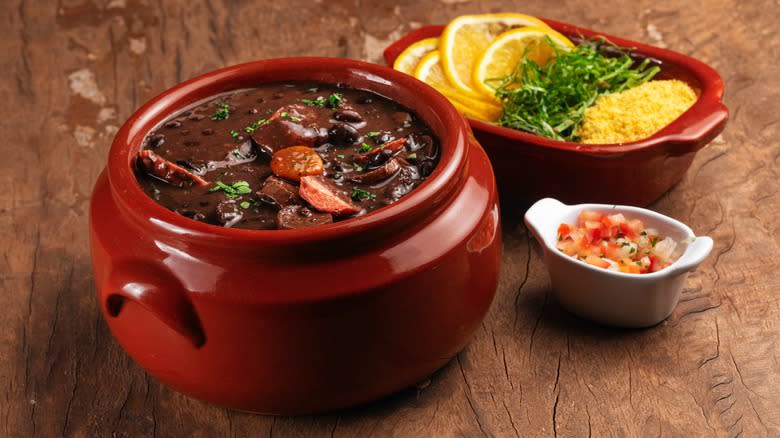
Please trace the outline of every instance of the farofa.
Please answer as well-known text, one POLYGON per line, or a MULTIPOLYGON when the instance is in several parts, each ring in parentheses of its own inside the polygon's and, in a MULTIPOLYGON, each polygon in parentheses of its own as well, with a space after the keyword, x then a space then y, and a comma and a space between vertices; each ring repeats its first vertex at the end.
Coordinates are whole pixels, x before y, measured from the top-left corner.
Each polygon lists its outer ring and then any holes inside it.
POLYGON ((623 143, 640 140, 649 137, 673 121, 694 104, 697 98, 693 89, 683 81, 673 79, 667 80, 650 81, 622 92, 601 96, 594 105, 585 111, 583 122, 579 130, 580 142, 591 144, 610 144, 623 143))

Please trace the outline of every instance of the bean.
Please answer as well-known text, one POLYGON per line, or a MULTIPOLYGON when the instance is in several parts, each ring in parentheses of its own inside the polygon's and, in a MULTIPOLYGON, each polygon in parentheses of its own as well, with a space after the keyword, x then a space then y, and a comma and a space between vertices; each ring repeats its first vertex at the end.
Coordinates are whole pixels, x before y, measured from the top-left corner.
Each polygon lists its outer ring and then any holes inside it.
POLYGON ((154 149, 160 147, 165 141, 165 136, 162 134, 157 134, 149 138, 148 145, 148 147, 154 149))
POLYGON ((344 109, 340 109, 334 112, 334 118, 337 120, 346 122, 355 123, 363 122, 364 118, 357 112, 352 110, 344 109))
POLYGON ((341 122, 336 122, 328 131, 328 138, 329 142, 335 145, 350 145, 359 142, 361 137, 356 129, 348 124, 341 122))

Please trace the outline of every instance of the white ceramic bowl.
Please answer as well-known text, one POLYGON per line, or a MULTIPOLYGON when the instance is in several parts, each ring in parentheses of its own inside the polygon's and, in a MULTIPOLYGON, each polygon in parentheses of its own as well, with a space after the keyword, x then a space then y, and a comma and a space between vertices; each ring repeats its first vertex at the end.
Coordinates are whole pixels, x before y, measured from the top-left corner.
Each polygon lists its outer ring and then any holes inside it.
POLYGON ((669 316, 677 304, 689 271, 695 269, 709 254, 713 246, 712 238, 704 236, 696 236, 688 226, 674 219, 646 209, 630 206, 599 204, 566 205, 552 198, 545 198, 535 203, 525 214, 525 222, 544 251, 544 257, 550 276, 554 294, 561 305, 569 311, 582 317, 603 324, 624 327, 647 327, 657 324, 669 316), (669 266, 657 272, 645 274, 630 274, 611 271, 590 265, 566 255, 556 248, 558 226, 562 223, 575 224, 578 216, 582 210, 590 210, 612 214, 622 213, 629 219, 636 218, 641 219, 647 228, 656 228, 661 235, 671 237, 683 246, 684 250, 679 258, 669 266))

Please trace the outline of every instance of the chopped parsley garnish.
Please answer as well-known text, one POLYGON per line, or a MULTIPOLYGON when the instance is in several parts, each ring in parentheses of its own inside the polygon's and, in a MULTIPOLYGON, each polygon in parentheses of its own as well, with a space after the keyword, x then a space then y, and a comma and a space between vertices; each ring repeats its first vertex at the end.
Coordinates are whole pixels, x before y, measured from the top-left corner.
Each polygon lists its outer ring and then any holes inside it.
POLYGON ((343 154, 339 154, 338 153, 337 158, 342 159, 346 158, 345 157, 345 155, 343 154))
POLYGON ((650 240, 652 248, 653 247, 655 247, 659 240, 660 240, 658 236, 652 236, 650 240))
POLYGON ((360 151, 364 152, 368 152, 372 150, 373 148, 372 146, 366 143, 362 143, 360 147, 360 151))
POLYGON ((343 101, 343 95, 340 93, 333 93, 326 100, 323 96, 319 96, 314 99, 301 99, 301 102, 307 105, 315 107, 319 107, 323 108, 327 106, 328 107, 334 109, 338 108, 343 101))
POLYGON ((307 105, 315 107, 324 107, 327 101, 326 100, 323 96, 319 96, 315 99, 301 99, 301 102, 307 105))
POLYGON ((343 95, 340 93, 334 93, 329 96, 328 101, 328 105, 329 107, 334 109, 339 107, 343 101, 343 95))
POLYGON ((235 138, 239 137, 240 133, 239 132, 235 130, 231 130, 230 133, 231 137, 235 139, 235 138))
POLYGON ((252 193, 252 190, 248 182, 241 180, 242 181, 237 181, 231 184, 226 184, 219 180, 215 182, 215 186, 210 189, 209 192, 214 192, 221 191, 229 198, 233 199, 239 197, 240 195, 252 193))
POLYGON ((229 119, 229 104, 222 102, 217 104, 217 109, 211 119, 215 121, 229 119))
POLYGON ((357 165, 356 163, 355 167, 355 171, 360 172, 362 172, 364 169, 364 167, 360 165, 357 165))
POLYGON ((289 113, 290 112, 284 111, 278 115, 282 118, 290 120, 294 122, 299 122, 303 119, 299 117, 289 113))
POLYGON ((248 201, 243 201, 239 204, 241 208, 246 209, 250 207, 251 205, 252 204, 248 201))
POLYGON ((371 131, 366 134, 367 137, 372 138, 379 136, 382 133, 379 131, 371 131))
POLYGON ((372 193, 357 187, 353 189, 353 193, 351 194, 351 198, 356 201, 363 201, 368 199, 373 200, 376 198, 376 195, 372 193))
POLYGON ((637 64, 627 52, 616 49, 616 56, 604 56, 610 48, 608 42, 601 40, 586 40, 571 50, 563 50, 546 37, 546 43, 552 47, 556 55, 542 67, 530 58, 530 47, 523 56, 512 74, 502 78, 489 79, 486 83, 495 89, 496 95, 502 102, 504 111, 497 123, 503 126, 558 140, 575 141, 579 140, 578 129, 584 117, 585 109, 589 107, 602 95, 619 92, 648 81, 661 69, 651 64, 650 57, 637 64))
POLYGON ((261 119, 244 128, 245 133, 251 134, 261 127, 269 124, 271 122, 267 119, 261 119))

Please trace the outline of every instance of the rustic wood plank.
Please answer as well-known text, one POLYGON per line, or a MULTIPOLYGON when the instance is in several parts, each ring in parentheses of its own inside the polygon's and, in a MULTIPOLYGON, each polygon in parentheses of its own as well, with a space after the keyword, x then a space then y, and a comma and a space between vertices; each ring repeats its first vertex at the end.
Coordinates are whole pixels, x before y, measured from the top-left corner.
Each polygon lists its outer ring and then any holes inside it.
POLYGON ((553 299, 540 251, 523 226, 519 206, 504 205, 504 262, 498 294, 487 319, 466 349, 428 381, 383 400, 337 413, 304 417, 270 417, 230 411, 182 396, 151 379, 122 352, 99 315, 89 263, 86 214, 91 188, 103 166, 109 143, 121 122, 150 97, 184 79, 221 66, 257 59, 293 55, 329 55, 381 61, 381 50, 391 41, 419 24, 442 23, 462 13, 513 10, 518 6, 507 0, 429 0, 396 2, 344 1, 237 2, 210 0, 183 3, 161 0, 62 0, 57 4, 7 0, 0 28, 2 112, 0 178, 0 246, 2 253, 0 289, 0 435, 11 436, 389 436, 780 436, 780 315, 779 237, 780 99, 775 66, 780 47, 771 1, 715 0, 700 8, 680 0, 597 2, 525 2, 523 11, 674 49, 701 58, 719 70, 726 83, 726 102, 733 114, 725 133, 699 153, 685 179, 651 207, 692 225, 696 232, 714 237, 715 252, 689 279, 679 306, 667 321, 649 330, 615 330, 592 325, 564 312, 553 299))

